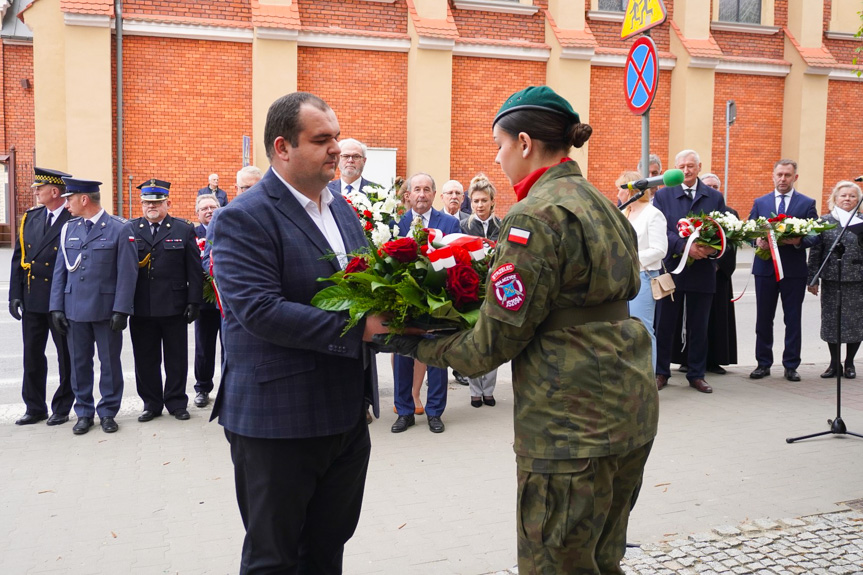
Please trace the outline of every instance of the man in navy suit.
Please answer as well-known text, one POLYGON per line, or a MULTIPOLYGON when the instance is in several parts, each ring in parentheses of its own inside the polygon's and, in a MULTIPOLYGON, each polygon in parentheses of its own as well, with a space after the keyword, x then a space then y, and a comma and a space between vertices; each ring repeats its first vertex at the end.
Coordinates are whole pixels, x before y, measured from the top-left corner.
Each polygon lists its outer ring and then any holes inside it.
MULTIPOLYGON (((693 243, 689 255, 696 261, 684 268, 682 272, 673 276, 676 288, 674 298, 666 297, 657 302, 655 322, 657 345, 656 383, 659 390, 667 385, 670 374, 670 362, 677 321, 685 305, 687 361, 688 371, 686 376, 690 386, 703 393, 712 393, 712 387, 704 380, 707 357, 707 332, 709 316, 716 285, 716 265, 713 259, 718 255, 715 249, 693 243)), ((726 207, 722 194, 701 182, 698 177, 701 167, 699 155, 694 150, 684 150, 677 155, 675 161, 676 167, 684 172, 684 181, 682 185, 658 189, 654 198, 654 206, 665 215, 667 222, 668 252, 664 262, 669 271, 678 268, 687 240, 680 237, 677 227, 678 220, 691 214, 708 213, 715 211, 726 212, 726 207)))
MULTIPOLYGON (((221 323, 221 314, 218 308, 214 303, 202 302, 199 316, 195 323, 195 345, 194 372, 196 381, 195 386, 196 395, 194 401, 195 405, 200 408, 206 407, 209 403, 209 395, 214 387, 213 377, 215 370, 216 342, 220 340, 219 335, 221 323)), ((212 195, 201 195, 196 198, 196 212, 199 222, 195 229, 196 237, 206 239, 207 230, 216 211, 219 207, 218 200, 212 195)), ((203 260, 203 252, 210 252, 206 244, 201 256, 203 260)), ((222 345, 220 357, 224 357, 224 349, 222 345)), ((205 268, 204 273, 208 274, 209 270, 205 268)))
POLYGON ((22 394, 26 407, 26 413, 16 421, 16 425, 29 425, 47 419, 47 425, 58 425, 66 422, 74 400, 71 384, 71 362, 66 338, 57 331, 50 322, 49 308, 53 271, 59 244, 60 230, 70 217, 69 212, 64 208, 65 200, 60 196, 66 191, 61 177, 72 177, 64 172, 36 167, 33 187, 38 205, 26 211, 15 240, 12 260, 9 293, 9 311, 14 318, 22 322, 24 367, 22 394), (46 402, 46 393, 48 366, 45 352, 49 331, 57 350, 60 384, 53 396, 51 407, 52 415, 48 417, 46 402))
POLYGON ((367 146, 358 140, 351 138, 347 138, 340 141, 340 151, 339 166, 340 178, 329 182, 328 187, 331 193, 346 196, 350 193, 357 191, 362 192, 366 185, 376 186, 378 185, 362 177, 363 172, 366 162, 367 146))
POLYGON ((137 252, 131 225, 121 218, 108 214, 100 205, 100 182, 63 177, 67 207, 73 217, 63 226, 54 272, 49 310, 56 329, 67 336, 72 364, 71 381, 76 400, 74 408, 78 418, 72 433, 79 435, 87 433, 94 423, 94 414, 99 413, 102 430, 107 433, 117 432, 118 427, 114 419, 120 407, 124 385, 121 360, 122 333, 132 312, 138 268, 137 252), (94 346, 98 349, 101 372, 99 385, 101 396, 98 406, 94 406, 93 390, 94 380, 93 364, 94 346))
POLYGON ((219 176, 215 173, 211 173, 208 178, 208 185, 198 190, 197 194, 198 196, 208 194, 215 195, 221 207, 227 206, 228 200, 227 193, 219 187, 219 176))
MULTIPOLYGON (((751 372, 750 378, 759 379, 769 376, 773 360, 773 323, 778 300, 781 296, 785 327, 785 346, 782 359, 785 379, 795 382, 801 379, 797 369, 801 361, 802 330, 801 325, 802 307, 806 290, 807 274, 806 248, 818 240, 816 235, 805 238, 783 239, 778 251, 785 278, 777 282, 773 261, 756 257, 751 270, 755 280, 757 314, 756 325, 756 369, 751 372)), ((749 219, 761 217, 771 218, 783 214, 793 218, 818 218, 815 200, 804 195, 794 189, 794 184, 798 177, 796 161, 788 159, 781 159, 775 163, 773 171, 774 191, 755 199, 749 219)), ((757 247, 767 250, 770 246, 764 238, 758 238, 757 247)))
POLYGON ((317 281, 345 267, 348 254, 368 245, 358 218, 342 196, 329 191, 326 184, 333 178, 339 156, 339 122, 326 102, 304 91, 285 95, 271 105, 265 124, 264 145, 272 166, 251 193, 244 193, 220 211, 211 224, 214 240, 212 257, 225 315, 222 330, 226 356, 213 414, 225 428, 234 465, 237 501, 246 531, 239 573, 341 573, 344 544, 353 534, 359 518, 370 451, 370 440, 363 401, 368 400, 378 415, 375 358, 364 344, 376 333, 388 332, 380 316, 371 316, 342 336, 348 314, 324 311, 309 304, 314 295, 328 284, 317 281))
MULTIPOLYGON (((400 237, 410 236, 414 227, 439 229, 443 234, 460 233, 459 219, 431 207, 436 193, 435 182, 429 174, 417 173, 408 180, 409 197, 411 208, 398 222, 400 237)), ((391 428, 392 433, 400 433, 415 424, 415 406, 412 395, 415 359, 395 354, 394 363, 394 385, 395 407, 399 416, 391 428)), ((441 418, 446 406, 447 388, 447 372, 446 368, 428 367, 428 387, 425 411, 430 431, 437 433, 443 432, 445 428, 441 418)))

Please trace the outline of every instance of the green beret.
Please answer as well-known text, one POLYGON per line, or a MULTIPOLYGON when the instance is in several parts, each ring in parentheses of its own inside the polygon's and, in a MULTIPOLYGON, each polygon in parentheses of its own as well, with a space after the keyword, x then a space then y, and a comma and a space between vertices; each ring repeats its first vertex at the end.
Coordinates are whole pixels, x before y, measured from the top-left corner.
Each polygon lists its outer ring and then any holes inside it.
POLYGON ((503 117, 514 111, 528 109, 545 110, 563 115, 575 123, 580 123, 580 118, 569 103, 548 86, 530 86, 511 95, 500 108, 493 122, 493 126, 503 117))

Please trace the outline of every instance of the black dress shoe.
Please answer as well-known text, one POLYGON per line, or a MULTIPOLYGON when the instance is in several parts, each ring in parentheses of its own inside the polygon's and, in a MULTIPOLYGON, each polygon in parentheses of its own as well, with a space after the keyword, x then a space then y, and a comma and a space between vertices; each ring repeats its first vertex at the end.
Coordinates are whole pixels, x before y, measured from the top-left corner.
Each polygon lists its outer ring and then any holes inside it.
POLYGON ((190 420, 190 415, 188 410, 184 409, 180 409, 170 413, 178 420, 190 420))
POLYGON ((793 382, 798 382, 802 380, 799 374, 796 369, 785 369, 784 376, 786 380, 793 382))
POLYGON ((828 379, 836 377, 837 371, 836 366, 832 365, 830 365, 820 376, 821 378, 828 379))
POLYGON ((46 423, 48 426, 52 426, 59 425, 65 423, 69 420, 69 416, 67 415, 52 414, 48 419, 46 423))
POLYGON ((444 432, 445 428, 444 424, 441 420, 440 416, 428 416, 428 425, 431 432, 436 433, 440 433, 444 432))
POLYGON ((407 415, 401 415, 397 418, 396 422, 392 425, 391 430, 392 433, 400 433, 405 431, 411 426, 415 425, 415 418, 413 414, 407 415))
POLYGON ((454 371, 453 373, 455 378, 458 383, 465 386, 469 385, 469 379, 464 376, 458 372, 454 371))
POLYGON ((26 414, 14 422, 17 425, 26 425, 35 424, 48 418, 47 413, 38 415, 33 415, 26 413, 26 414))
POLYGON ((851 366, 846 365, 844 369, 844 377, 847 379, 855 379, 856 377, 856 371, 854 365, 849 365, 851 366))
POLYGON ((103 432, 108 433, 113 433, 118 430, 118 426, 113 417, 101 417, 100 420, 100 424, 103 432))
POLYGON ((770 376, 770 366, 764 366, 758 365, 756 369, 751 372, 749 377, 752 379, 759 379, 770 376))
POLYGON ((714 365, 716 366, 709 366, 707 367, 707 371, 714 374, 723 375, 727 374, 727 372, 724 368, 719 365, 714 365))
POLYGON ((139 422, 148 422, 157 417, 163 415, 154 411, 148 410, 144 410, 137 418, 139 422))
POLYGON ((94 424, 94 419, 91 417, 79 417, 73 429, 73 434, 79 435, 86 434, 89 430, 94 424))
POLYGON ((480 398, 476 398, 472 397, 470 402, 472 407, 477 408, 481 408, 483 404, 483 400, 480 396, 480 398))
POLYGON ((209 393, 202 392, 198 392, 194 400, 195 407, 201 408, 206 407, 209 403, 209 393))
POLYGON ((484 404, 490 406, 494 406, 496 405, 496 401, 494 397, 492 396, 483 396, 482 400, 484 404))

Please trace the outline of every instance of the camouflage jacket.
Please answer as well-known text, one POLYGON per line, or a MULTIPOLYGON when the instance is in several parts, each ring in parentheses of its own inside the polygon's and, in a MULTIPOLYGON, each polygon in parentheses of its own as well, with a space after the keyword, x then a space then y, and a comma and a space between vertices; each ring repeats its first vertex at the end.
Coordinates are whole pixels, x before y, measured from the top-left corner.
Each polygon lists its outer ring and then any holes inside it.
POLYGON ((512 359, 516 451, 519 467, 540 472, 569 471, 576 459, 625 453, 650 441, 655 436, 658 416, 658 398, 651 367, 651 339, 640 320, 598 321, 542 333, 537 331, 543 321, 561 310, 632 299, 640 289, 636 235, 625 217, 583 177, 574 160, 550 167, 536 182, 525 199, 514 206, 502 222, 499 242, 488 280, 487 293, 478 322, 473 329, 419 344, 418 359, 432 365, 450 366, 467 376, 478 376, 512 359))

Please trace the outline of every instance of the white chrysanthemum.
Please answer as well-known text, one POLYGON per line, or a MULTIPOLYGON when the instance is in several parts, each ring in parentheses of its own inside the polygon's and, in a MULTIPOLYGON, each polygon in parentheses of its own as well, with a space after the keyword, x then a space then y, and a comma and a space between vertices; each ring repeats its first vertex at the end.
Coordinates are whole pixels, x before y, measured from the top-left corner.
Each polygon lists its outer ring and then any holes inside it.
POLYGON ((377 223, 371 232, 372 240, 375 246, 379 247, 392 239, 391 230, 385 223, 377 223))

